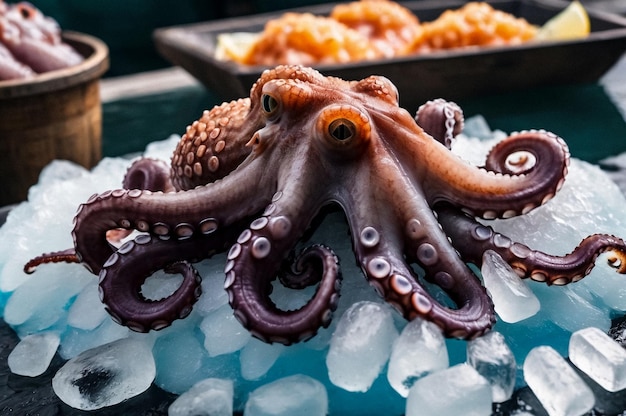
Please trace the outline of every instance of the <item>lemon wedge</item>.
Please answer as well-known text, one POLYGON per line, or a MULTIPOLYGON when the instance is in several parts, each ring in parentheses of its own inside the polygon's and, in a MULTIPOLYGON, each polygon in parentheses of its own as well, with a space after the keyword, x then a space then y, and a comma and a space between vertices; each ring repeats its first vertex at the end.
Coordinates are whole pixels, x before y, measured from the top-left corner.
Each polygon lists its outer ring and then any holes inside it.
POLYGON ((244 32, 220 33, 217 38, 217 45, 215 53, 215 58, 223 60, 231 60, 237 62, 243 62, 249 50, 260 35, 259 33, 244 32))
POLYGON ((584 38, 590 34, 590 21, 587 12, 583 6, 579 1, 574 0, 563 10, 558 14, 546 22, 537 32, 536 38, 540 40, 568 40, 584 38))

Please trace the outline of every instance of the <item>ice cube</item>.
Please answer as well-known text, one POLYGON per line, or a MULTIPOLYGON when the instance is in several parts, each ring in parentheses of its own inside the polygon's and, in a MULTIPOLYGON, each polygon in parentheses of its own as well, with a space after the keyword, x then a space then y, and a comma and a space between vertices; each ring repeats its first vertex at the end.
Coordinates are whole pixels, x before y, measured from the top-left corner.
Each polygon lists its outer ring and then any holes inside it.
POLYGON ((286 348, 283 344, 268 344, 252 337, 241 351, 239 356, 241 367, 241 375, 246 380, 257 380, 266 374, 286 348))
POLYGON ((98 290, 98 281, 95 279, 85 286, 76 299, 70 308, 68 315, 68 324, 73 327, 84 330, 93 330, 103 323, 103 321, 109 317, 99 297, 98 290))
POLYGON ((571 286, 562 287, 554 286, 548 286, 542 283, 531 282, 531 287, 540 300, 542 307, 542 314, 560 327, 570 332, 574 332, 580 329, 592 326, 601 328, 607 331, 611 326, 611 320, 608 311, 593 303, 584 297, 571 286))
POLYGON ((181 395, 172 403, 168 409, 168 416, 233 416, 233 410, 234 386, 232 380, 209 378, 200 381, 193 385, 191 389, 181 395))
POLYGON ((203 361, 209 356, 199 340, 195 336, 191 336, 189 331, 192 326, 182 322, 165 330, 154 343, 153 352, 157 369, 155 384, 167 391, 180 394, 188 390, 197 382, 208 377, 214 377, 202 373, 203 361))
POLYGON ((245 416, 324 416, 328 414, 328 394, 322 383, 308 376, 298 374, 280 379, 260 387, 250 393, 244 412, 245 416))
POLYGON ((199 326, 205 336, 204 346, 211 357, 232 353, 241 349, 251 338, 250 334, 234 316, 232 309, 229 305, 225 305, 206 316, 202 321, 199 326))
POLYGON ((43 332, 27 336, 20 341, 11 352, 8 357, 8 365, 12 373, 24 376, 35 377, 44 373, 48 367, 60 343, 60 337, 58 333, 54 332, 43 332))
POLYGON ((508 400, 511 396, 514 390, 516 378, 517 367, 515 358, 504 337, 500 332, 492 331, 483 336, 467 342, 467 361, 473 367, 489 382, 492 388, 492 400, 499 403, 508 400))
POLYGON ((202 277, 202 295, 194 307, 194 311, 202 316, 205 316, 228 303, 228 296, 224 286, 224 265, 226 262, 226 254, 222 253, 214 256, 207 260, 194 264, 194 266, 202 277))
POLYGON ((128 337, 130 332, 128 328, 120 325, 116 323, 111 319, 107 317, 102 324, 93 330, 83 330, 69 327, 62 337, 59 352, 62 358, 69 359, 74 357, 85 351, 116 340, 128 337))
POLYGON ((598 328, 590 327, 578 331, 571 335, 569 346, 569 357, 572 363, 601 386, 608 391, 615 392, 626 388, 626 350, 609 336, 598 328))
POLYGON ((487 250, 483 255, 483 264, 481 270, 485 286, 489 294, 493 301, 496 313, 503 321, 511 323, 523 320, 537 313, 540 308, 539 301, 532 291, 511 267, 511 266, 502 259, 499 254, 491 250, 487 250))
POLYGON ((89 350, 70 360, 57 372, 52 381, 52 385, 55 393, 66 404, 74 408, 82 410, 94 410, 113 405, 135 396, 148 389, 155 377, 155 364, 149 345, 142 341, 126 338, 89 350))
POLYGON ((492 390, 489 382, 472 367, 466 364, 460 364, 428 375, 416 381, 410 389, 406 404, 406 416, 436 415, 441 416, 488 416, 492 414, 492 390))
POLYGON ((42 274, 35 275, 16 290, 6 304, 4 318, 7 323, 13 326, 19 326, 18 333, 33 333, 47 329, 53 325, 67 314, 67 305, 71 298, 80 292, 87 283, 95 277, 85 274, 83 269, 70 264, 52 265, 58 273, 42 274))
POLYGON ((141 287, 141 293, 146 299, 153 300, 160 300, 170 296, 178 289, 183 281, 183 276, 179 274, 175 274, 167 273, 163 270, 158 270, 146 279, 141 287))
POLYGON ((595 399, 593 393, 576 372, 556 350, 549 346, 539 346, 532 349, 527 356, 523 365, 524 377, 528 385, 544 407, 550 416, 578 416, 590 411, 594 407, 595 399))
POLYGON ((354 392, 364 392, 368 390, 389 358, 391 346, 399 334, 394 326, 391 310, 387 306, 367 301, 355 303, 343 314, 332 337, 326 360, 329 378, 333 384, 346 390, 354 392))
POLYGON ((410 388, 416 380, 430 373, 447 368, 449 364, 448 355, 445 340, 439 327, 432 323, 419 318, 417 318, 407 324, 393 344, 387 372, 387 378, 391 386, 403 397, 407 397, 410 388))

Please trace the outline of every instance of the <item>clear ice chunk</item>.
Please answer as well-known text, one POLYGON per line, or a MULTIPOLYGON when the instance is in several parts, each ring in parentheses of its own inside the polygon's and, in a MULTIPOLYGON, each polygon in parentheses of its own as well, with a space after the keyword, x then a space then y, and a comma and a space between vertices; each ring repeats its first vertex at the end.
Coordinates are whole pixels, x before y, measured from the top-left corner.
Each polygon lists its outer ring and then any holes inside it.
POLYGON ((227 261, 225 252, 214 256, 207 260, 194 264, 194 266, 202 277, 202 295, 194 307, 194 311, 202 316, 205 316, 228 303, 228 296, 224 286, 224 265, 227 261))
POLYGON ((508 400, 512 395, 515 386, 517 369, 516 360, 504 337, 500 332, 492 331, 483 336, 467 342, 467 362, 479 372, 490 384, 492 388, 492 401, 499 403, 508 400))
POLYGON ((531 282, 533 290, 540 300, 542 307, 542 314, 547 318, 563 329, 572 333, 578 330, 588 327, 597 327, 607 330, 611 327, 611 319, 607 311, 584 297, 571 285, 564 287, 552 286, 548 286, 544 283, 531 282), (567 314, 562 312, 567 310, 567 314))
POLYGON ((387 370, 387 378, 391 386, 403 397, 407 397, 410 388, 416 380, 430 373, 447 368, 450 365, 444 336, 438 326, 422 319, 416 318, 407 324, 393 344, 387 370))
POLYGON ((241 376, 246 380, 257 380, 267 373, 286 348, 284 344, 269 344, 252 337, 241 351, 239 356, 241 368, 241 376))
POLYGON ((110 342, 129 337, 130 330, 127 327, 119 325, 108 316, 103 323, 93 330, 82 330, 75 328, 69 328, 63 335, 59 352, 62 358, 66 359, 70 359, 85 351, 110 342))
POLYGON ((146 299, 153 300, 160 300, 170 296, 179 288, 183 280, 182 275, 168 273, 163 270, 158 270, 146 279, 141 287, 141 293, 146 299))
POLYGON ((239 350, 244 347, 251 338, 250 334, 234 316, 232 309, 229 305, 225 305, 205 317, 202 321, 199 326, 205 336, 204 343, 205 348, 211 357, 232 353, 239 350))
POLYGON ((84 287, 70 308, 68 315, 68 325, 83 330, 93 330, 103 323, 103 321, 109 317, 102 303, 99 298, 98 289, 98 282, 95 280, 84 287))
POLYGON ((406 416, 436 415, 441 416, 488 416, 492 414, 492 390, 489 382, 472 367, 466 364, 459 364, 454 366, 426 376, 416 381, 410 390, 406 403, 406 416))
POLYGON ((351 392, 366 392, 378 376, 390 355, 392 345, 398 334, 394 324, 391 310, 384 305, 367 301, 355 303, 343 314, 331 339, 329 350, 326 357, 329 378, 333 384, 351 392))
POLYGON ((520 321, 536 314, 540 308, 540 304, 538 299, 527 285, 507 263, 503 260, 499 254, 492 250, 487 250, 483 255, 483 264, 481 270, 485 286, 493 301, 495 310, 499 317, 505 322, 512 323, 520 321))
POLYGON ((595 401, 593 393, 576 372, 558 352, 549 346, 539 346, 532 349, 528 354, 523 365, 524 378, 528 385, 550 416, 577 416, 585 414, 593 408, 595 401))
POLYGON ((93 276, 84 275, 84 270, 71 264, 60 264, 55 266, 59 273, 33 275, 28 281, 16 289, 7 303, 4 312, 4 319, 9 325, 19 326, 18 333, 33 333, 48 329, 67 315, 67 305, 71 298, 77 295, 87 283, 93 280, 93 276))
MULTIPOLYGON (((214 365, 200 341, 194 336, 190 336, 190 328, 195 327, 183 321, 175 323, 156 339, 152 350, 157 368, 155 384, 165 390, 174 393, 181 394, 190 389, 196 382, 209 377, 224 378, 204 371, 203 366, 214 365)), ((217 358, 227 357, 223 355, 217 358)))
POLYGON ((155 365, 150 346, 145 342, 133 339, 126 338, 89 350, 70 360, 57 372, 52 381, 52 386, 56 394, 63 402, 72 407, 81 410, 93 410, 114 405, 137 395, 148 389, 155 377, 156 372, 155 365))
POLYGON ((193 385, 191 389, 181 395, 172 403, 168 409, 168 416, 233 416, 234 384, 232 380, 212 378, 208 378, 200 381, 193 385))
POLYGON ((571 335, 569 346, 569 359, 578 368, 606 390, 611 392, 615 392, 626 388, 626 350, 608 335, 599 329, 594 327, 590 327, 578 331, 571 335))
POLYGON ((42 332, 24 337, 11 352, 8 357, 8 365, 12 373, 24 376, 35 377, 41 375, 47 370, 60 342, 60 337, 58 333, 52 332, 42 332))
POLYGON ((328 414, 328 397, 326 389, 322 383, 308 376, 298 374, 280 379, 260 387, 250 393, 244 412, 245 416, 324 416, 328 414))

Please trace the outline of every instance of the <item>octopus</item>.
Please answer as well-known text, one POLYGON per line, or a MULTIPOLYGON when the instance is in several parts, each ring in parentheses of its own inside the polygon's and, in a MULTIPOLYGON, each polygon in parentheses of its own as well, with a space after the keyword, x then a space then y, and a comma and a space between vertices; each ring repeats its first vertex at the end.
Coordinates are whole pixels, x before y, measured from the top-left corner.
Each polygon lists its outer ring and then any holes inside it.
POLYGON ((398 91, 389 79, 376 75, 354 82, 326 76, 308 67, 280 66, 266 70, 252 87, 249 97, 216 106, 188 127, 173 153, 171 165, 142 157, 131 165, 120 188, 95 195, 79 207, 72 230, 74 248, 39 256, 24 266, 27 273, 46 262, 79 262, 99 277, 100 298, 115 321, 136 331, 159 330, 188 315, 201 293, 200 278, 192 263, 220 252, 227 252, 224 283, 235 318, 256 337, 266 342, 290 344, 312 338, 320 328, 328 326, 339 301, 342 278, 338 259, 330 247, 313 243, 295 252, 325 210, 342 210, 348 224, 356 261, 372 288, 408 320, 420 318, 436 323, 447 337, 471 339, 488 332, 495 321, 494 305, 469 263, 481 265, 484 251, 494 250, 522 277, 560 286, 581 279, 591 271, 599 254, 610 250, 609 264, 620 273, 626 273, 626 245, 622 239, 606 234, 589 235, 569 255, 547 255, 498 233, 478 220, 523 215, 550 200, 564 183, 570 156, 565 141, 548 131, 534 130, 512 134, 492 148, 483 167, 471 165, 449 150, 455 138, 463 129, 463 113, 456 104, 439 99, 424 104, 414 116, 398 105, 398 91), (141 285, 158 270, 183 275, 181 286, 164 299, 150 300, 141 295, 141 285), (297 310, 281 310, 270 298, 274 283, 297 289, 316 285, 311 298, 297 310), (124 244, 115 244, 121 234, 132 233, 124 244), (447 301, 432 293, 436 287, 448 296, 447 301))
POLYGON ((24 2, 13 4, 8 4, 0 0, 0 80, 31 78, 37 74, 64 68, 76 65, 83 61, 83 57, 69 45, 63 42, 59 25, 55 20, 45 15, 30 3, 24 2))

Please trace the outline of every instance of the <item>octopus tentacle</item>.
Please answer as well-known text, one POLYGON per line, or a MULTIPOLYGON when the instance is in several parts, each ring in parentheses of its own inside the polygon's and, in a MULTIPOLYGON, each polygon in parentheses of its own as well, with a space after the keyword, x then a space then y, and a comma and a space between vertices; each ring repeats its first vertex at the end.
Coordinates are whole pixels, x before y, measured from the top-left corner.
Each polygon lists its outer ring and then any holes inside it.
POLYGON ((106 261, 99 274, 99 295, 107 311, 118 324, 126 326, 137 332, 145 332, 162 329, 170 325, 174 320, 185 318, 191 311, 193 305, 201 295, 201 278, 195 269, 186 261, 179 261, 184 249, 197 250, 200 244, 191 240, 181 245, 172 245, 172 241, 164 241, 149 235, 140 235, 132 241, 127 242, 106 261), (172 274, 180 274, 184 277, 181 285, 173 294, 161 300, 148 300, 141 293, 141 287, 149 276, 161 269, 172 274), (149 255, 152 260, 148 262, 142 260, 142 256, 149 255))
POLYGON ((101 266, 114 251, 104 236, 109 229, 132 229, 157 235, 163 239, 183 240, 194 235, 208 236, 221 227, 227 227, 237 220, 249 217, 263 208, 271 198, 270 184, 258 175, 258 163, 253 161, 242 166, 226 178, 206 187, 201 187, 182 193, 153 193, 149 191, 119 189, 95 195, 79 207, 72 233, 77 256, 84 265, 94 273, 99 273, 101 266), (258 195, 253 201, 249 201, 249 196, 252 189, 258 195))
MULTIPOLYGON (((302 289, 319 283, 323 275, 316 267, 306 267, 309 265, 315 265, 308 261, 313 252, 313 251, 309 249, 309 253, 303 252, 296 256, 289 256, 284 262, 282 269, 279 271, 278 278, 282 285, 291 289, 302 289)), ((326 247, 326 249, 331 250, 331 249, 326 247)))
POLYGON ((68 249, 49 253, 45 253, 41 255, 37 256, 30 260, 25 264, 23 269, 25 273, 32 274, 38 266, 47 263, 79 263, 80 261, 77 256, 75 251, 72 247, 72 249, 68 249))
POLYGON ((419 278, 407 264, 402 254, 376 231, 376 227, 368 226, 363 228, 355 250, 363 270, 371 285, 407 319, 411 320, 418 316, 436 323, 446 335, 459 338, 472 338, 481 335, 490 329, 493 324, 493 305, 486 292, 477 279, 453 250, 433 236, 426 237, 427 224, 422 224, 416 217, 407 222, 406 236, 407 240, 406 253, 409 259, 416 260, 424 267, 428 279, 443 289, 459 307, 455 310, 441 304, 419 283, 419 278))
POLYGON ((139 189, 153 191, 171 192, 176 190, 170 179, 170 166, 162 160, 147 158, 139 158, 133 162, 127 170, 122 183, 123 189, 139 189))
POLYGON ((177 319, 181 319, 188 315, 193 305, 201 294, 200 277, 197 272, 189 262, 196 262, 209 257, 215 253, 223 251, 235 240, 247 221, 242 219, 229 227, 216 230, 210 237, 192 237, 182 240, 164 240, 156 236, 142 234, 124 244, 107 259, 99 273, 99 288, 101 300, 115 321, 138 332, 163 329, 177 319), (141 288, 147 278, 158 270, 183 275, 183 282, 173 294, 161 300, 148 300, 141 293, 141 288))
POLYGON ((337 306, 341 278, 338 267, 338 259, 329 248, 318 245, 309 247, 298 257, 296 271, 308 274, 312 272, 306 268, 311 268, 321 276, 316 279, 320 284, 313 298, 301 308, 293 311, 281 311, 270 299, 272 277, 279 271, 285 251, 290 249, 294 239, 288 236, 280 238, 281 230, 289 219, 283 216, 261 217, 263 222, 267 219, 267 228, 256 230, 251 229, 244 231, 229 254, 229 261, 225 267, 226 274, 225 287, 229 295, 230 303, 238 320, 256 337, 267 342, 278 342, 286 345, 309 339, 316 334, 320 327, 327 327, 337 306), (271 220, 275 225, 269 225, 271 220))
POLYGON ((440 202, 447 202, 462 207, 475 215, 489 219, 499 217, 506 218, 524 213, 550 199, 563 183, 569 162, 569 152, 566 144, 560 137, 545 131, 529 131, 513 134, 499 147, 490 160, 504 159, 514 172, 524 172, 520 174, 512 174, 490 171, 470 165, 451 152, 442 144, 432 141, 430 136, 423 134, 423 130, 406 111, 398 108, 393 117, 380 111, 372 110, 370 114, 379 131, 394 131, 394 135, 385 135, 381 139, 397 159, 402 166, 415 166, 411 171, 406 173, 413 178, 414 183, 411 187, 422 188, 430 206, 433 206, 440 202), (522 169, 515 167, 520 163, 524 164, 522 169), (419 161, 420 165, 415 165, 415 161, 419 161))
MULTIPOLYGON (((451 186, 432 193, 433 205, 438 202, 445 201, 461 207, 468 212, 487 219, 506 218, 526 213, 550 200, 563 185, 569 164, 569 152, 566 144, 560 137, 545 131, 526 131, 511 135, 496 145, 487 157, 486 170, 473 168, 474 172, 463 172, 458 172, 462 177, 464 173, 470 176, 463 178, 457 175, 457 180, 451 182, 451 186)), ((428 175, 431 180, 434 175, 428 175)))
MULTIPOLYGON (((323 246, 313 246, 305 250, 296 260, 295 272, 304 276, 304 283, 320 282, 315 294, 306 304, 299 309, 291 311, 280 310, 270 298, 272 280, 276 277, 287 254, 309 225, 309 220, 315 216, 320 205, 302 195, 303 188, 294 182, 288 190, 279 190, 274 196, 263 215, 250 224, 250 228, 244 231, 230 250, 225 270, 226 274, 225 287, 229 295, 229 301, 238 320, 256 337, 267 342, 278 342, 286 345, 308 339, 316 334, 319 328, 328 326, 338 302, 341 277, 339 271, 337 258, 331 250, 323 246)), ((294 277, 286 279, 290 286, 295 286, 294 277)))
POLYGON ((597 258, 601 253, 609 251, 613 254, 609 259, 609 263, 621 274, 626 274, 626 243, 621 239, 611 235, 603 234, 595 234, 584 238, 578 246, 570 253, 563 256, 553 256, 537 250, 533 250, 523 244, 514 242, 508 237, 494 231, 491 227, 481 224, 471 217, 451 207, 442 207, 438 209, 440 223, 454 244, 461 252, 464 259, 480 266, 482 262, 482 255, 487 250, 494 250, 522 277, 544 282, 550 285, 563 285, 580 280, 591 272, 597 258))
MULTIPOLYGON (((353 198, 346 205, 346 212, 357 211, 360 215, 348 215, 351 230, 355 233, 353 237, 354 251, 364 273, 372 286, 408 320, 420 316, 436 323, 446 335, 459 338, 471 338, 481 335, 491 328, 494 322, 493 304, 477 278, 460 258, 439 226, 433 212, 416 190, 409 190, 406 176, 389 174, 397 179, 390 188, 386 190, 387 200, 395 200, 395 209, 391 213, 385 202, 374 202, 363 199, 367 197, 355 192, 353 198), (456 310, 442 304, 434 298, 420 282, 418 277, 408 264, 406 260, 418 262, 426 272, 426 278, 443 289, 457 305, 456 310), (400 219, 400 225, 388 219, 394 217, 400 219)), ((386 174, 383 164, 374 164, 373 170, 386 174)))
POLYGON ((447 101, 443 99, 435 99, 424 104, 416 111, 415 120, 424 131, 449 149, 451 148, 455 137, 462 132, 464 125, 464 118, 462 110, 456 103, 447 101))

